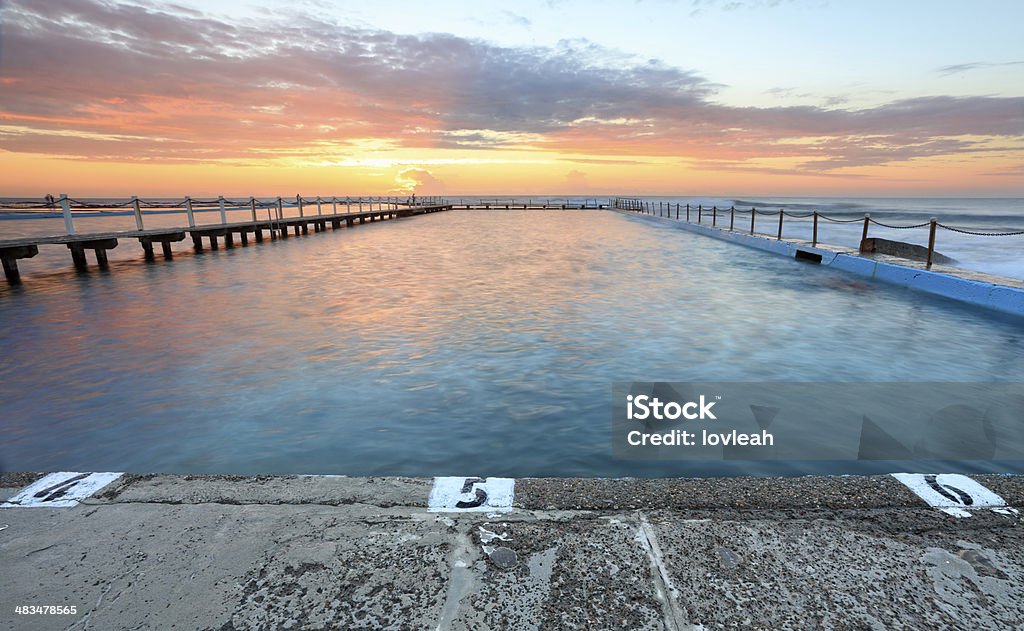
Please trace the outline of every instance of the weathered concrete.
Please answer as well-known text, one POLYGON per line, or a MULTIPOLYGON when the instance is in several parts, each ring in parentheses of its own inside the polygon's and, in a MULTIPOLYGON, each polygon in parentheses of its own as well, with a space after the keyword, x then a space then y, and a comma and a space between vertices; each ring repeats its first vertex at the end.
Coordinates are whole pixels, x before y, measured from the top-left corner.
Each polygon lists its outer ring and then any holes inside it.
MULTIPOLYGON (((980 511, 959 520, 927 506, 891 477, 671 480, 516 480, 516 509, 502 514, 432 512, 425 507, 432 480, 402 478, 125 476, 76 508, 0 508, 0 629, 39 629, 555 629, 832 628, 1020 628, 1024 623, 1024 551, 1020 515, 980 511), (76 615, 15 615, 16 605, 76 605, 76 615)), ((1024 498, 1020 477, 974 476, 1018 508, 1024 498)), ((30 475, 0 477, 5 498, 36 478, 30 475)))

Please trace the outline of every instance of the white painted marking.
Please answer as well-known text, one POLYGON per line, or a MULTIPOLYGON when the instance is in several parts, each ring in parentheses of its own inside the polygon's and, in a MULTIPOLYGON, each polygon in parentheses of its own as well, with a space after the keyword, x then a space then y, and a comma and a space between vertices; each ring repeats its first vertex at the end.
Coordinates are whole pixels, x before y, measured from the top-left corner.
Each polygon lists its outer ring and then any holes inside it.
POLYGON ((506 512, 511 510, 514 497, 514 479, 509 478, 445 477, 436 477, 428 501, 428 509, 432 512, 506 512))
POLYGON ((1015 509, 1008 507, 1004 499, 997 494, 967 476, 959 474, 926 474, 894 473, 890 475, 905 485, 929 505, 955 517, 970 517, 972 509, 991 509, 1002 514, 1016 513, 1015 509))
POLYGON ((95 473, 55 472, 47 475, 27 487, 4 503, 0 504, 0 508, 27 507, 73 507, 78 505, 80 500, 87 498, 123 475, 123 473, 95 473))

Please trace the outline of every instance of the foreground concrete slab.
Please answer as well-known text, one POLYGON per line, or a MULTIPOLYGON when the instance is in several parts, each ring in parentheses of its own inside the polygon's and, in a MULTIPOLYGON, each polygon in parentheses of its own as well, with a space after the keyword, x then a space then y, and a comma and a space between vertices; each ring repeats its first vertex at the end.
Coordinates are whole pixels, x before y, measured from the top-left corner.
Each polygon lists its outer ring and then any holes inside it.
MULTIPOLYGON (((508 512, 443 512, 427 508, 432 480, 394 478, 125 476, 73 508, 9 508, 0 510, 0 629, 426 629, 1019 628, 1024 626, 1024 544, 1020 512, 974 510, 960 519, 932 508, 890 476, 819 478, 674 480, 516 480, 515 508, 508 512), (75 614, 16 614, 18 606, 75 606, 75 614)), ((1014 509, 1021 507, 1021 479, 1007 476, 975 476, 975 480, 1000 493, 1014 509)), ((39 476, 0 477, 8 497, 39 476)))

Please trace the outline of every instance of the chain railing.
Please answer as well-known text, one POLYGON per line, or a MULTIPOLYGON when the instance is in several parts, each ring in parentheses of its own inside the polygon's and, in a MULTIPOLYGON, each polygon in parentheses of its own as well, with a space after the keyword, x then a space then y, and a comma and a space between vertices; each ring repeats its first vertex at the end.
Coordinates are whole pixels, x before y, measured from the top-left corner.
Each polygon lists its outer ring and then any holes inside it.
MULTIPOLYGON (((820 220, 840 224, 858 223, 863 222, 860 247, 863 252, 871 224, 890 229, 900 230, 929 228, 926 265, 930 270, 935 254, 936 232, 938 228, 966 235, 1000 237, 1024 235, 1024 230, 1010 231, 989 231, 953 226, 939 222, 934 216, 926 222, 906 225, 890 224, 873 219, 868 212, 863 217, 845 218, 834 217, 815 211, 808 213, 790 213, 781 208, 777 211, 759 210, 752 206, 749 210, 736 209, 733 205, 728 209, 729 217, 729 232, 735 231, 735 215, 750 215, 749 235, 755 235, 757 215, 778 217, 776 239, 783 240, 784 217, 798 219, 812 218, 812 246, 818 246, 818 229, 820 220)), ((673 203, 662 201, 657 202, 633 198, 613 198, 610 205, 616 209, 673 218, 673 203)), ((719 214, 726 211, 713 206, 709 212, 702 204, 698 204, 695 212, 697 224, 702 224, 705 214, 711 212, 711 227, 717 227, 719 214)), ((674 219, 691 222, 691 204, 679 202, 674 204, 674 219)))

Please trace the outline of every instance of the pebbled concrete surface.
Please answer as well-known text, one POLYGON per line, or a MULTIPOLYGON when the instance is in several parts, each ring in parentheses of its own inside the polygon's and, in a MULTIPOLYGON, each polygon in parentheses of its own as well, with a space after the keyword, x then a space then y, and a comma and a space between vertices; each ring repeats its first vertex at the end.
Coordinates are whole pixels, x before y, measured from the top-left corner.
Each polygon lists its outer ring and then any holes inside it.
MULTIPOLYGON (((950 628, 1002 629, 1024 627, 1024 549, 1020 515, 981 511, 960 520, 930 508, 890 477, 672 480, 516 480, 516 509, 507 513, 438 513, 425 508, 432 480, 391 478, 217 477, 127 476, 76 508, 18 508, 0 511, 0 625, 0 629, 177 629, 222 631, 258 629, 747 629, 950 628), (15 615, 16 605, 76 605, 76 615, 15 615)), ((974 476, 1020 508, 1022 480, 1010 476, 974 476)))

